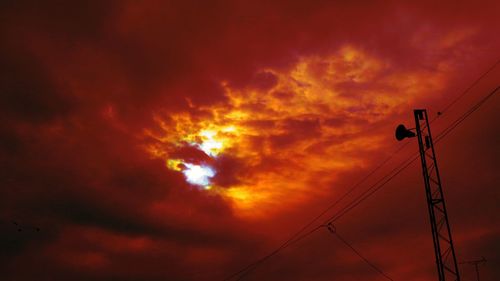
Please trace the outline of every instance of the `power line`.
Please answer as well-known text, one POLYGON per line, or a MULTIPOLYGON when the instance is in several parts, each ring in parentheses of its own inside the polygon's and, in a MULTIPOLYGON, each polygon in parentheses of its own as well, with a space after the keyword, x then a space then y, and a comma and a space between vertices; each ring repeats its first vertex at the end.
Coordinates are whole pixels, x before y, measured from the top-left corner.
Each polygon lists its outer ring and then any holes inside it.
MULTIPOLYGON (((401 167, 397 167, 388 174, 381 178, 380 180, 370 187, 353 201, 345 207, 338 213, 331 217, 327 222, 334 222, 358 205, 384 186, 388 182, 393 178, 400 173, 416 160, 418 159, 418 153, 415 153, 400 164, 401 167), (381 182, 383 183, 378 186, 376 185, 381 182), (393 174, 391 173, 396 172, 393 174)), ((469 116, 478 109, 500 89, 500 86, 497 86, 496 88, 474 105, 468 110, 454 121, 447 127, 437 135, 435 143, 437 143, 441 140, 453 130, 469 116)))
MULTIPOLYGON (((247 269, 243 274, 242 270, 238 273, 241 273, 240 277, 235 280, 241 280, 246 276, 255 270, 260 264, 264 262, 271 257, 277 254, 278 254, 281 249, 278 249, 271 253, 271 254, 267 255, 259 260, 259 261, 255 262, 249 266, 247 266, 247 269)), ((300 241, 301 240, 312 234, 323 227, 324 226, 320 225, 306 233, 305 233, 290 241, 289 243, 285 248, 300 241)))
MULTIPOLYGON (((240 280, 245 276, 252 272, 261 264, 278 253, 283 249, 295 243, 316 231, 318 227, 296 239, 296 237, 334 207, 351 193, 392 158, 398 152, 402 150, 408 143, 405 143, 374 169, 366 176, 359 181, 338 199, 303 227, 275 250, 269 254, 224 279, 224 281, 230 280, 241 274, 241 276, 236 280, 240 280)), ((397 167, 383 177, 349 204, 334 215, 327 221, 332 222, 337 220, 371 196, 404 170, 418 158, 418 154, 416 157, 411 156, 397 167)), ((436 143, 446 136, 470 115, 480 107, 500 89, 500 85, 482 99, 446 128, 436 137, 436 143)), ((483 78, 499 63, 497 63, 472 84, 475 85, 483 78)), ((446 107, 447 111, 459 98, 446 107)), ((470 87, 464 92, 466 93, 472 87, 470 87)))
POLYGON ((336 221, 370 197, 379 190, 383 187, 395 177, 403 171, 414 162, 414 161, 418 159, 418 154, 415 154, 405 160, 374 184, 371 186, 343 208, 340 210, 326 221, 327 223, 336 221))
POLYGON ((393 281, 394 281, 392 278, 385 273, 378 267, 372 262, 371 262, 356 249, 348 242, 341 236, 338 233, 338 232, 335 227, 332 223, 328 223, 330 224, 326 225, 327 228, 331 234, 335 236, 343 243, 349 248, 357 255, 366 263, 381 275, 387 279, 393 281))
MULTIPOLYGON (((247 276, 243 272, 248 271, 253 271, 255 266, 257 266, 269 258, 277 254, 278 252, 292 244, 294 244, 320 228, 316 228, 302 236, 298 236, 316 222, 328 212, 340 203, 344 199, 357 189, 363 183, 371 176, 384 166, 389 161, 409 144, 409 142, 403 144, 360 180, 350 187, 349 190, 329 206, 300 229, 293 235, 287 240, 283 243, 275 250, 262 258, 242 269, 236 272, 224 279, 224 281, 230 280, 240 274, 244 274, 243 276, 247 276)), ((240 278, 236 279, 240 281, 240 278)))
POLYGON ((469 92, 475 86, 487 75, 494 69, 495 69, 500 62, 500 59, 499 59, 489 68, 480 76, 467 88, 458 96, 451 102, 440 111, 440 113, 444 113, 446 111, 455 104, 469 92))
MULTIPOLYGON (((333 222, 339 219, 371 196, 383 187, 395 177, 403 171, 415 161, 418 157, 418 155, 413 154, 394 169, 370 187, 353 201, 330 218, 328 222, 333 222)), ((303 239, 319 229, 322 225, 320 226, 294 240, 294 238, 298 236, 297 233, 289 239, 277 249, 264 257, 233 274, 224 280, 230 280, 234 277, 241 275, 237 280, 240 280, 252 272, 261 264, 285 248, 303 239)), ((458 118, 450 125, 439 133, 436 138, 436 144, 445 137, 469 116, 478 109, 500 89, 499 85, 494 90, 487 95, 458 118)), ((341 200, 337 200, 336 202, 328 207, 335 205, 341 200)), ((340 198, 344 198, 349 194, 345 194, 340 198)), ((314 222, 312 223, 308 223, 308 226, 312 225, 314 222)), ((354 190, 349 190, 348 193, 350 193, 354 190)), ((375 169, 379 169, 380 165, 375 169)), ((362 181, 366 180, 366 176, 362 181)), ((321 216, 317 216, 318 220, 321 216)), ((398 150, 403 148, 402 146, 398 150)))
POLYGON ((283 243, 275 250, 262 258, 256 261, 236 272, 225 278, 223 281, 228 281, 241 274, 243 274, 236 280, 240 280, 251 272, 259 265, 264 262, 271 257, 275 255, 280 251, 285 248, 291 245, 296 243, 319 229, 320 227, 315 228, 309 232, 300 236, 299 235, 308 228, 316 222, 323 216, 332 209, 336 206, 344 199, 357 189, 363 183, 371 176, 384 166, 388 162, 403 149, 410 143, 408 142, 402 145, 383 161, 360 180, 350 187, 349 190, 329 206, 300 229, 293 235, 287 240, 283 243))
MULTIPOLYGON (((374 184, 368 188, 369 189, 359 196, 353 201, 342 209, 342 211, 331 217, 326 222, 332 222, 337 220, 369 197, 377 191, 382 188, 384 184, 388 182, 405 169, 418 158, 418 153, 415 153, 413 157, 411 156, 400 164, 401 168, 397 167, 387 174, 374 184), (383 182, 380 186, 376 187, 379 182, 383 182), (391 176, 394 171, 396 173, 391 176), (357 202, 353 202, 357 200, 360 200, 357 202), (367 193, 369 195, 363 195, 367 193)), ((499 90, 500 85, 487 95, 456 120, 449 126, 436 136, 436 143, 448 134, 489 99, 499 90)), ((464 96, 499 64, 500 60, 498 60, 456 98, 443 109, 439 112, 444 113, 464 96)), ((410 143, 408 141, 394 153, 366 177, 361 181, 365 180, 381 167, 406 145, 410 143)), ((342 198, 344 198, 354 190, 349 190, 342 198)), ((436 120, 435 118, 431 123, 436 120)))
POLYGON ((454 129, 470 115, 474 112, 480 107, 497 92, 500 88, 500 86, 498 86, 467 111, 463 114, 457 119, 448 127, 440 133, 441 134, 436 137, 436 142, 447 135, 454 129))

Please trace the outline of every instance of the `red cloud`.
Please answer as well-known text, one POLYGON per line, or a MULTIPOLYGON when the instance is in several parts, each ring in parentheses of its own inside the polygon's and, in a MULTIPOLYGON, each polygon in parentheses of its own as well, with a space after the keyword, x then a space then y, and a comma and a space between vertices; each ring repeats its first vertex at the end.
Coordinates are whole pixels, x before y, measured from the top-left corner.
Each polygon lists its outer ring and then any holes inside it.
MULTIPOLYGON (((341 195, 394 150, 393 129, 399 122, 411 126, 410 109, 427 106, 433 114, 444 107, 497 59, 500 40, 491 33, 498 28, 498 2, 467 3, 422 1, 412 4, 395 2, 267 1, 194 1, 110 1, 103 3, 52 0, 41 3, 33 1, 7 1, 1 4, 0 129, 0 175, 3 190, 0 199, 2 280, 222 280, 231 273, 266 254, 341 195), (183 174, 169 165, 168 159, 213 166, 217 171, 210 190, 201 190, 186 182, 183 174), (12 221, 24 227, 23 232, 12 221)), ((494 261, 498 255, 498 176, 496 121, 499 111, 495 97, 437 147, 452 226, 460 260, 483 256, 494 261)), ((396 280, 431 280, 435 273, 423 191, 418 166, 414 165, 381 191, 340 220, 337 226, 349 241, 396 280)), ((258 268, 247 280, 376 280, 380 277, 326 231, 321 231, 280 253, 258 268)), ((431 126, 437 133, 499 82, 500 70, 495 69, 431 126)), ((397 164, 393 161, 361 187, 358 193, 397 164)), ((488 263, 481 273, 492 281, 500 272, 488 263)), ((395 160, 415 151, 411 144, 395 160)))

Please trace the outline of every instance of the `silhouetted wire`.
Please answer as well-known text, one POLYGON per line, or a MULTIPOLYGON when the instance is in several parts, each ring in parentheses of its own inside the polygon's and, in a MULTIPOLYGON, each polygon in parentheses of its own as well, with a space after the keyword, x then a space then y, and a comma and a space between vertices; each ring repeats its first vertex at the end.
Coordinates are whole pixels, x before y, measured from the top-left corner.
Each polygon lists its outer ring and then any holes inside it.
MULTIPOLYGON (((276 254, 283 249, 301 240, 314 232, 320 228, 318 227, 307 233, 297 238, 299 235, 316 222, 323 216, 336 206, 343 200, 358 188, 363 183, 371 176, 384 166, 388 162, 396 155, 407 146, 411 142, 408 142, 403 144, 384 160, 360 180, 350 187, 349 190, 329 206, 300 229, 293 235, 287 240, 283 243, 275 250, 262 258, 254 262, 229 276, 224 279, 224 281, 230 280, 235 277, 243 273, 248 270, 253 271, 255 267, 276 254)), ((236 279, 240 281, 240 278, 236 279)), ((247 274, 242 275, 246 276, 247 274)))
MULTIPOLYGON (((223 280, 230 280, 234 277, 243 274, 236 280, 240 280, 255 270, 257 266, 264 262, 271 257, 275 255, 284 248, 296 243, 319 229, 322 225, 295 239, 301 232, 311 225, 327 212, 337 205, 342 200, 355 190, 358 186, 390 160, 394 155, 405 147, 410 141, 399 147, 399 148, 366 176, 351 188, 350 190, 328 207, 328 210, 324 211, 311 222, 304 227, 297 233, 289 239, 277 249, 271 253, 246 267, 223 280)), ((419 156, 417 152, 401 163, 394 169, 380 179, 352 201, 333 216, 328 219, 327 222, 335 222, 374 194, 414 162, 419 156)), ((470 115, 475 111, 497 92, 500 88, 498 87, 491 92, 472 107, 450 125, 437 135, 435 143, 437 143, 454 129, 470 115)))
MULTIPOLYGON (((241 280, 255 270, 260 264, 264 262, 271 257, 279 253, 279 251, 283 249, 278 248, 278 249, 274 251, 270 254, 262 258, 258 261, 246 267, 246 270, 242 270, 237 274, 231 275, 234 277, 237 275, 242 274, 235 280, 241 280)), ((286 247, 296 243, 310 235, 320 229, 321 229, 322 225, 320 225, 313 229, 308 232, 305 233, 290 241, 290 242, 286 247)), ((231 280, 229 279, 224 279, 227 280, 231 280)))
POLYGON ((454 129, 469 116, 483 105, 485 102, 496 94, 500 88, 500 86, 498 86, 467 111, 463 114, 444 130, 436 137, 436 142, 437 142, 441 139, 447 135, 454 129))
MULTIPOLYGON (((256 261, 236 272, 224 279, 224 281, 230 280, 238 275, 242 274, 246 271, 253 271, 255 267, 265 261, 269 258, 275 255, 280 251, 288 246, 297 242, 319 229, 318 227, 307 233, 297 238, 299 235, 312 225, 349 195, 353 192, 363 183, 371 176, 381 168, 388 162, 397 154, 409 144, 409 142, 403 144, 389 156, 376 167, 372 170, 359 181, 353 185, 350 189, 334 202, 328 206, 328 207, 300 229, 293 235, 287 240, 283 243, 275 250, 262 258, 256 261)), ((240 281, 240 278, 236 279, 240 281)), ((246 276, 247 274, 242 275, 246 276)))
POLYGON ((412 157, 408 158, 400 164, 394 169, 379 180, 374 184, 369 187, 369 188, 359 195, 352 201, 327 220, 326 222, 335 222, 360 204, 382 188, 395 177, 403 171, 414 162, 418 159, 419 155, 415 153, 412 157))
MULTIPOLYGON (((357 197, 334 215, 327 220, 327 222, 335 222, 347 213, 383 187, 387 183, 404 170, 411 164, 420 157, 417 152, 405 160, 397 167, 387 174, 357 197), (380 186, 378 184, 381 182, 380 186)), ((496 88, 469 109, 454 121, 447 127, 437 134, 436 138, 435 143, 439 143, 442 139, 452 131, 461 123, 474 112, 478 109, 500 89, 500 86, 497 86, 496 88)))
POLYGON ((238 271, 229 276, 224 279, 224 281, 233 279, 234 277, 239 276, 241 276, 236 280, 240 280, 245 276, 251 272, 259 265, 266 260, 271 257, 278 253, 281 249, 282 248, 279 248, 274 251, 260 259, 255 262, 252 263, 238 271))
POLYGON ((499 59, 488 69, 480 76, 467 88, 458 96, 440 111, 442 113, 444 113, 446 111, 455 104, 462 98, 487 75, 500 64, 500 59, 499 59))
MULTIPOLYGON (((417 154, 402 162, 402 166, 395 169, 390 172, 388 177, 386 176, 381 179, 387 178, 379 185, 380 181, 371 186, 369 189, 337 213, 337 214, 330 218, 329 223, 330 224, 336 221, 374 194, 377 191, 383 187, 391 180, 404 170, 416 160, 418 159, 419 155, 417 154)), ((437 135, 435 143, 440 141, 468 117, 477 110, 500 89, 500 86, 496 88, 468 110, 437 135)), ((335 235, 361 257, 366 262, 376 270, 390 280, 393 280, 365 258, 350 245, 335 231, 335 235)))
MULTIPOLYGON (((447 105, 440 111, 439 110, 438 115, 437 115, 428 122, 431 124, 437 119, 451 107, 456 104, 459 100, 469 93, 471 89, 475 87, 478 83, 492 71, 500 64, 500 59, 499 59, 489 68, 484 72, 471 84, 459 95, 447 105)), ((425 124, 423 128, 425 128, 425 124)))
MULTIPOLYGON (((259 265, 278 253, 278 252, 287 247, 298 242, 299 241, 313 233, 322 227, 323 225, 317 227, 308 232, 301 235, 300 234, 301 233, 334 207, 346 197, 354 191, 358 187, 383 166, 392 158, 399 152, 407 146, 411 142, 408 142, 402 145, 376 167, 368 174, 359 181, 338 199, 326 209, 284 243, 278 248, 269 254, 260 259, 235 273, 227 277, 224 281, 229 280, 239 275, 238 280, 242 280, 246 276, 254 271, 259 265), (296 236, 300 235, 299 237, 296 236)), ((400 173, 398 173, 389 178, 387 182, 400 173)), ((381 189, 380 187, 375 190, 381 189)))
POLYGON ((389 280, 394 281, 394 280, 372 262, 370 261, 364 256, 346 240, 340 235, 338 233, 336 229, 329 224, 327 227, 330 233, 336 237, 344 244, 349 248, 366 263, 382 276, 389 280))
POLYGON ((243 277, 247 275, 249 271, 253 271, 255 268, 257 266, 271 257, 275 255, 284 248, 288 247, 289 245, 294 244, 298 242, 309 235, 318 230, 321 227, 317 227, 306 233, 301 235, 298 237, 294 237, 294 239, 289 239, 287 245, 283 244, 278 248, 269 254, 254 262, 242 269, 237 272, 236 272, 229 276, 225 279, 223 280, 230 280, 235 277, 241 274, 243 274, 236 280, 240 280, 243 277))
MULTIPOLYGON (((274 251, 255 262, 236 272, 224 279, 225 281, 242 274, 237 280, 240 280, 247 275, 255 270, 259 265, 285 248, 301 240, 319 229, 318 227, 296 239, 301 233, 334 207, 341 201, 349 195, 400 151, 410 142, 408 142, 402 145, 380 164, 368 174, 359 181, 338 199, 306 225, 293 235, 279 247, 274 251)), ((330 218, 329 223, 339 219, 351 210, 360 204, 379 190, 405 169, 418 159, 418 154, 414 154, 401 163, 401 164, 370 187, 353 201, 330 218), (382 183, 377 186, 380 182, 382 183)), ((436 143, 446 136, 470 115, 475 111, 497 92, 500 86, 491 92, 472 107, 450 125, 438 134, 436 138, 436 143)), ((497 63, 472 84, 475 85, 483 78, 499 63, 497 63)), ((445 110, 449 109, 459 98, 447 106, 445 110)), ((473 87, 470 87, 460 95, 463 96, 473 87)))

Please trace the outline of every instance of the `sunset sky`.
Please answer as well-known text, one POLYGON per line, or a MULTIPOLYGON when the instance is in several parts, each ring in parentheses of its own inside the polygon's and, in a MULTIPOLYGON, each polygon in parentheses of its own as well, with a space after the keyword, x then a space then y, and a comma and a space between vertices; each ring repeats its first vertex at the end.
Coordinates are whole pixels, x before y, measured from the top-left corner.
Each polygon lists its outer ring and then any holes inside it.
MULTIPOLYGON (((440 132, 500 84, 500 58, 500 1, 165 1, 91 1, 73 0, 21 1, 6 0, 0 2, 0 279, 8 281, 159 280, 177 281, 222 280, 273 251, 389 157, 387 162, 305 232, 309 231, 337 213, 419 149, 415 139, 398 142, 393 135, 398 123, 414 127, 413 108, 426 108, 433 119, 432 133, 440 132)), ((459 263, 484 257, 489 261, 480 266, 482 280, 500 280, 500 97, 496 94, 435 146, 459 263)), ((349 243, 394 280, 417 281, 437 280, 431 234, 420 163, 416 161, 382 188, 335 222, 336 229, 349 243)), ((386 280, 324 227, 267 260, 242 280, 327 281, 386 280)), ((476 280, 473 265, 460 264, 463 281, 476 280)))

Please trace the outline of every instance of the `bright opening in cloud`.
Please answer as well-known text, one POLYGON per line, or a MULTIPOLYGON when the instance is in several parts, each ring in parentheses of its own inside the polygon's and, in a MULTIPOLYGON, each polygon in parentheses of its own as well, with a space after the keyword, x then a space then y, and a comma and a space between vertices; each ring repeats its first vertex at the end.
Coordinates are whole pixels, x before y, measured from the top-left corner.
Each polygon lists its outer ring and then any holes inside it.
POLYGON ((231 200, 239 214, 256 215, 255 206, 259 205, 259 210, 274 208, 273 202, 287 200, 288 204, 302 202, 313 195, 310 188, 311 182, 316 183, 315 192, 321 193, 328 190, 333 176, 324 177, 325 172, 330 175, 363 167, 366 163, 363 155, 375 151, 384 145, 384 137, 377 134, 360 135, 368 126, 382 122, 389 116, 399 112, 400 108, 424 92, 441 90, 446 72, 438 73, 423 71, 412 72, 396 71, 390 60, 385 60, 355 46, 347 45, 328 55, 302 57, 288 69, 261 68, 257 73, 266 73, 274 79, 268 88, 236 87, 222 80, 220 84, 226 98, 223 102, 196 108, 202 115, 196 116, 190 112, 179 112, 166 118, 157 116, 162 132, 146 132, 157 141, 149 146, 150 154, 167 160, 167 168, 184 173, 187 181, 231 200), (210 182, 215 173, 211 167, 185 164, 191 156, 174 153, 187 144, 203 152, 214 162, 220 165, 220 179, 215 183, 210 182))
POLYGON ((198 133, 190 135, 183 139, 186 140, 192 144, 192 145, 197 147, 208 155, 212 157, 216 157, 233 144, 233 138, 238 135, 238 130, 235 126, 231 125, 227 126, 215 126, 211 123, 210 128, 202 129, 198 133))
POLYGON ((199 133, 199 136, 202 140, 202 142, 195 145, 197 146, 208 155, 214 157, 216 157, 222 151, 224 147, 224 143, 221 139, 217 137, 218 132, 211 130, 204 130, 199 133))
POLYGON ((186 178, 186 180, 190 183, 194 185, 202 186, 208 189, 210 185, 210 178, 214 177, 216 172, 210 167, 205 165, 196 165, 188 163, 183 164, 185 165, 186 169, 182 171, 186 178))

